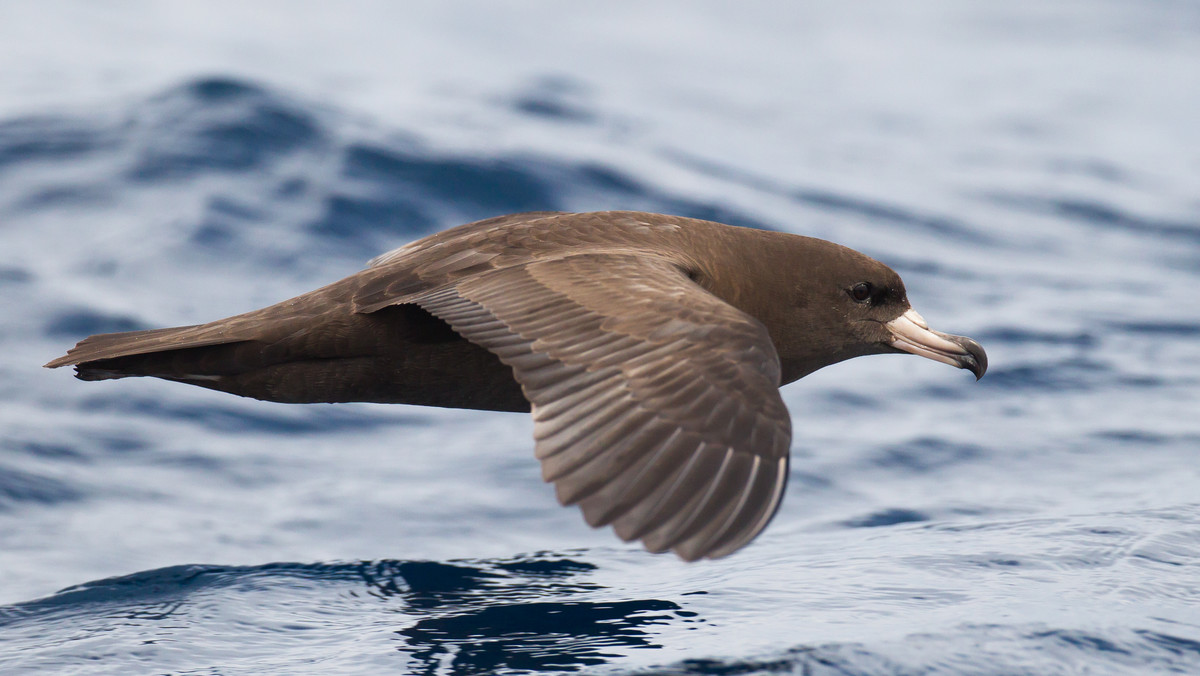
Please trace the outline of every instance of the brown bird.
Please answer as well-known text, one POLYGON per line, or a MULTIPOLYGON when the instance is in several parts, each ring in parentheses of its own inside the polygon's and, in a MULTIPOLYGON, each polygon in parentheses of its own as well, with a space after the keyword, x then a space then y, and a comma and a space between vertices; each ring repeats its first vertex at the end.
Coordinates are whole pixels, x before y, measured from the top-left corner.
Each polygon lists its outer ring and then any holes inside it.
POLYGON ((84 381, 147 375, 269 401, 293 403, 365 401, 506 411, 532 411, 536 454, 562 505, 578 504, 592 527, 611 525, 624 541, 641 540, 652 553, 672 550, 685 560, 722 557, 740 549, 764 529, 779 505, 787 480, 791 424, 778 388, 830 364, 861 355, 908 352, 963 368, 982 378, 988 364, 982 346, 968 338, 933 331, 909 304, 901 278, 885 265, 850 249, 818 239, 665 215, 634 212, 565 213, 539 212, 504 216, 456 227, 386 253, 354 276, 266 308, 201 325, 91 336, 46 367, 73 366, 84 381))

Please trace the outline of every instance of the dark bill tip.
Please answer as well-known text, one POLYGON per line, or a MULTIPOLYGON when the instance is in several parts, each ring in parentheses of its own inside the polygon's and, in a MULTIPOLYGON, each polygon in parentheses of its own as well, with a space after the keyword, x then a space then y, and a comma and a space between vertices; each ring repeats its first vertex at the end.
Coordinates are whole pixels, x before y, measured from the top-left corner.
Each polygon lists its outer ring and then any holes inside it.
POLYGON ((988 367, 987 355, 983 347, 976 341, 967 337, 948 334, 939 334, 944 338, 959 345, 967 352, 959 356, 957 365, 972 372, 978 380, 982 378, 988 367))

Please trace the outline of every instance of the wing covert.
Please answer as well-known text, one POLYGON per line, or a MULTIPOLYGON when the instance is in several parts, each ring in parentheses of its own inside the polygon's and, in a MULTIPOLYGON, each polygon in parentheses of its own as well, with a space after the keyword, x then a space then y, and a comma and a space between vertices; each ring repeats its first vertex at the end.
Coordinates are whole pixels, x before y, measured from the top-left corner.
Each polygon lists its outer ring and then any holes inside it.
POLYGON ((791 422, 778 391, 780 376, 778 357, 763 324, 707 292, 669 261, 632 254, 582 254, 481 273, 411 299, 511 366, 533 408, 536 449, 545 480, 554 483, 560 503, 579 505, 591 526, 612 525, 622 540, 641 540, 651 552, 673 550, 685 560, 726 556, 747 543, 766 526, 779 504, 786 483, 791 422))

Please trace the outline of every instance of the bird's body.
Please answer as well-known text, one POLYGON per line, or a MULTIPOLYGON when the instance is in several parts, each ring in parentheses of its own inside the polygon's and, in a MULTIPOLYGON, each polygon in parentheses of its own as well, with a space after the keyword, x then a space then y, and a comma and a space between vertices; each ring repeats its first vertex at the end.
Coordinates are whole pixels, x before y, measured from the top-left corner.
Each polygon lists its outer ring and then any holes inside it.
POLYGON ((863 354, 909 351, 984 373, 986 359, 977 343, 931 331, 908 305, 903 285, 894 271, 864 255, 822 240, 635 211, 580 214, 540 212, 488 219, 436 234, 379 257, 364 271, 288 301, 209 324, 89 337, 48 367, 74 365, 83 380, 153 376, 261 399, 288 403, 370 401, 534 413, 538 458, 564 504, 579 504, 591 525, 612 524, 623 539, 641 539, 652 552, 672 549, 685 559, 723 556, 741 547, 765 527, 779 503, 786 479, 791 422, 777 388, 829 364, 863 354))

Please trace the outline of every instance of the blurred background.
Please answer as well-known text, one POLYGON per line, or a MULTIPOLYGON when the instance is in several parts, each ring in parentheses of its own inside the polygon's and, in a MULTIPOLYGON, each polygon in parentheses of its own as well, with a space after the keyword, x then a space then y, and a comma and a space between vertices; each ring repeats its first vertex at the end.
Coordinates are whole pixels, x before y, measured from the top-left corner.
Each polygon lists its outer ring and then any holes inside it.
POLYGON ((776 2, 154 2, 51 2, 0 4, 0 605, 0 671, 6 673, 555 673, 1187 673, 1200 670, 1200 185, 1200 5, 1185 0, 776 2), (888 355, 840 363, 783 389, 795 425, 790 491, 773 525, 751 547, 725 560, 688 565, 591 530, 540 481, 527 416, 398 406, 269 404, 147 379, 85 384, 39 367, 91 333, 205 322, 275 302, 357 272, 368 258, 442 228, 508 212, 546 209, 659 211, 827 238, 886 261, 904 276, 912 303, 937 329, 976 337, 988 350, 992 368, 982 381, 930 361, 888 355))

